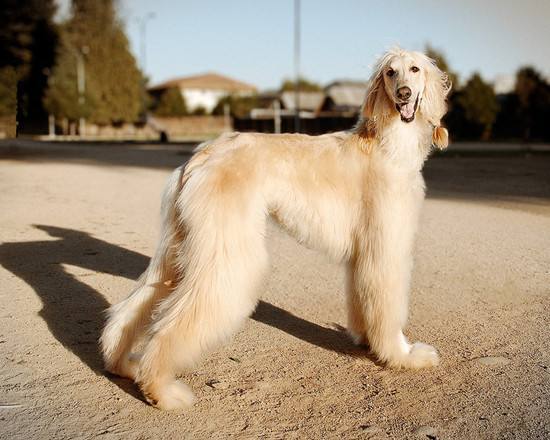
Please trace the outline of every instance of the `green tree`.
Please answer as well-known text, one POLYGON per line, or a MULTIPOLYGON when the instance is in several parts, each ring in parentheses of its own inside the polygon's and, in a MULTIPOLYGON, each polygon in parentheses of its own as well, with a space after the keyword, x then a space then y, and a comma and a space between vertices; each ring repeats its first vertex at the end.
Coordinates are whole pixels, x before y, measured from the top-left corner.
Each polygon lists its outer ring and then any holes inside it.
POLYGON ((461 90, 455 93, 453 104, 454 117, 453 124, 457 130, 463 137, 476 138, 480 138, 486 140, 490 139, 492 127, 496 119, 499 108, 492 86, 484 82, 479 74, 474 73, 461 90))
POLYGON ((518 72, 516 76, 515 94, 518 102, 517 114, 517 118, 520 124, 522 132, 522 136, 524 140, 535 139, 546 140, 550 139, 550 130, 549 126, 550 116, 550 86, 534 68, 530 67, 523 67, 518 72))
POLYGON ((452 86, 451 92, 459 89, 459 80, 458 76, 450 67, 443 52, 433 48, 429 43, 426 47, 425 52, 427 56, 435 61, 438 68, 447 73, 448 77, 451 82, 452 86))
POLYGON ((188 112, 184 98, 178 88, 173 87, 168 89, 163 92, 155 109, 154 113, 159 116, 183 116, 188 114, 188 112))
POLYGON ((58 118, 66 118, 74 121, 80 118, 90 118, 92 113, 95 101, 94 90, 89 81, 91 75, 89 71, 86 67, 85 54, 79 50, 74 48, 67 34, 62 34, 59 53, 56 66, 54 72, 49 81, 49 87, 44 99, 44 105, 47 110, 58 118), (77 65, 79 57, 84 65, 84 70, 87 83, 83 94, 81 97, 78 88, 78 84, 77 65))
MULTIPOLYGON (((303 92, 312 92, 321 91, 322 87, 318 84, 307 79, 302 77, 298 79, 299 90, 303 92)), ((295 80, 285 79, 282 84, 280 90, 283 91, 294 91, 296 83, 295 80)))
POLYGON ((0 68, 0 116, 15 116, 17 105, 17 74, 15 68, 11 66, 7 66, 0 68))
POLYGON ((105 124, 137 120, 143 106, 143 77, 129 48, 129 44, 121 24, 116 17, 113 0, 73 0, 71 18, 61 26, 62 39, 57 62, 50 80, 50 86, 44 102, 49 111, 57 116, 72 119, 87 117, 92 123, 105 124), (79 57, 83 61, 85 73, 85 91, 84 100, 79 99, 77 79, 77 68, 79 57))
POLYGON ((197 106, 192 112, 192 115, 199 116, 203 116, 207 114, 208 113, 205 107, 201 106, 197 106))
POLYGON ((7 66, 0 68, 0 133, 8 136, 9 137, 15 137, 16 133, 16 122, 17 100, 17 74, 15 68, 11 66, 7 66))
MULTIPOLYGON (((57 42, 57 30, 53 20, 56 9, 55 0, 4 0, 0 9, 0 59, 1 81, 6 88, 7 80, 12 79, 12 71, 16 74, 17 89, 17 118, 23 130, 41 119, 46 120, 42 102, 43 95, 47 85, 48 75, 55 59, 55 49, 57 42), (4 69, 8 66, 14 70, 4 69)), ((9 102, 2 102, 0 106, 5 107, 9 102)), ((13 96, 9 93, 1 96, 13 96)), ((16 107, 11 107, 14 112, 16 107)))

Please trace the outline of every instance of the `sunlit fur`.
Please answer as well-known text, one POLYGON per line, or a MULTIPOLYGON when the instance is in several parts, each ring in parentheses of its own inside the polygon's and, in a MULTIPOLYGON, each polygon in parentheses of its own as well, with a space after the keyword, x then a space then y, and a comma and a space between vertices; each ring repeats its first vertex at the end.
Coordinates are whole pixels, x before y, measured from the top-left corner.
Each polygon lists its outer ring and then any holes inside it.
POLYGON ((268 254, 265 244, 266 222, 269 215, 301 243, 323 251, 346 266, 347 276, 348 330, 355 342, 368 344, 373 354, 385 365, 400 368, 434 367, 439 361, 434 347, 420 343, 409 344, 402 332, 407 316, 413 245, 421 205, 424 198, 424 182, 420 171, 434 140, 442 149, 447 143, 446 130, 440 127, 448 89, 445 76, 425 55, 394 49, 382 57, 371 79, 359 123, 352 131, 311 137, 299 134, 227 134, 199 146, 187 165, 176 170, 169 179, 162 201, 162 231, 157 251, 129 297, 110 308, 101 341, 106 368, 113 373, 136 380, 149 403, 163 409, 173 409, 192 404, 193 394, 175 375, 193 367, 202 354, 228 339, 254 310, 258 300, 257 288, 268 267, 268 254), (421 94, 421 103, 414 120, 407 124, 400 119, 391 95, 391 82, 384 83, 383 71, 388 65, 400 66, 414 61, 421 69, 421 76, 409 84, 421 94))

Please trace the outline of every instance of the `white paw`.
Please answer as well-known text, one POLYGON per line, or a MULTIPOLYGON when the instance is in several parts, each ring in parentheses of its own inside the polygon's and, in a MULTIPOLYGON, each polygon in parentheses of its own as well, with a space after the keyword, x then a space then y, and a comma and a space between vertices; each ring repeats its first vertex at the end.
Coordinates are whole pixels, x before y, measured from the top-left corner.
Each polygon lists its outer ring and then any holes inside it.
POLYGON ((408 345, 406 353, 402 353, 396 356, 386 359, 386 364, 390 367, 395 368, 414 369, 427 368, 437 366, 439 363, 439 357, 435 348, 427 344, 418 342, 411 345, 408 345))
POLYGON ((403 366, 406 368, 418 369, 421 368, 427 368, 437 366, 439 363, 439 356, 436 349, 433 346, 419 342, 415 342, 411 347, 410 352, 406 359, 407 359, 406 365, 403 366))
POLYGON ((143 390, 145 398, 151 405, 163 410, 176 410, 192 406, 195 400, 195 397, 191 390, 185 384, 178 380, 173 380, 159 386, 150 387, 150 390, 143 390))
POLYGON ((120 359, 118 363, 114 365, 106 365, 107 371, 118 376, 130 379, 135 380, 137 374, 139 362, 141 355, 135 354, 131 354, 120 359))

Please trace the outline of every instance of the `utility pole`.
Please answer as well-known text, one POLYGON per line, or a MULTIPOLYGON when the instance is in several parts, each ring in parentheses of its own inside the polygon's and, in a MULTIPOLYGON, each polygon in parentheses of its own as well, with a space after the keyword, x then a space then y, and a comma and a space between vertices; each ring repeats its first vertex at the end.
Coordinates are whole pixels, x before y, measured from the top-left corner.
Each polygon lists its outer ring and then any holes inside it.
POLYGON ((279 134, 281 133, 281 108, 280 103, 278 99, 277 99, 273 101, 274 113, 274 133, 279 134))
POLYGON ((294 5, 294 54, 295 76, 295 125, 295 132, 300 132, 300 0, 295 0, 294 5))
MULTIPOLYGON (((48 116, 48 137, 51 139, 55 139, 55 118, 54 114, 49 113, 48 116)), ((47 77, 47 81, 48 87, 51 87, 53 83, 53 79, 51 70, 49 68, 45 68, 43 71, 44 73, 47 77)))

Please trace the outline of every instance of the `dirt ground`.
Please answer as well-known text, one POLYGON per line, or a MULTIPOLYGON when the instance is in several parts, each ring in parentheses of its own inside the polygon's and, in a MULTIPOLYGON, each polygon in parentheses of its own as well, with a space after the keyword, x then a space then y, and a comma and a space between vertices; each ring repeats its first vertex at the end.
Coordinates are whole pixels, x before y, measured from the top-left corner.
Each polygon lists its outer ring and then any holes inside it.
POLYGON ((146 266, 156 240, 161 189, 170 170, 188 159, 189 146, 61 144, 4 141, 0 146, 0 435, 1 439, 216 439, 237 438, 286 439, 412 439, 550 439, 550 154, 508 151, 504 154, 459 152, 431 158, 425 170, 429 193, 424 208, 417 245, 407 333, 410 339, 436 345, 443 360, 438 368, 420 371, 393 371, 375 364, 363 349, 354 347, 343 332, 345 321, 342 268, 328 261, 322 254, 301 247, 272 225, 268 234, 272 269, 262 288, 259 308, 230 344, 209 355, 197 369, 184 375, 199 399, 193 408, 181 413, 160 412, 144 403, 132 383, 104 374, 97 345, 106 306, 123 298, 146 266))

